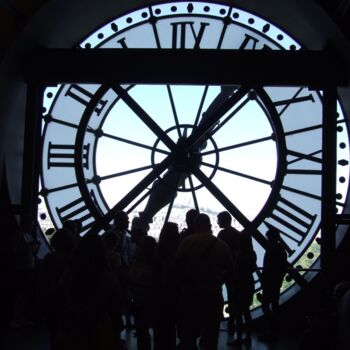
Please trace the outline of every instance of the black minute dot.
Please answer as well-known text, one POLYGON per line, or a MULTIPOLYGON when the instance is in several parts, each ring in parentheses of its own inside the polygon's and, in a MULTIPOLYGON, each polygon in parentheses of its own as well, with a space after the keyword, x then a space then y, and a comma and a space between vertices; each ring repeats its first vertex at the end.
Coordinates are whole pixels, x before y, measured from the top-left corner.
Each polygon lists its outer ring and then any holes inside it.
POLYGON ((343 127, 342 126, 338 126, 337 129, 338 132, 342 132, 343 131, 343 127))
POLYGON ((310 251, 307 255, 308 260, 309 259, 313 259, 314 258, 314 254, 311 252, 310 251))
POLYGON ((339 145, 339 146, 341 149, 345 149, 346 148, 346 144, 343 142, 342 141, 339 145))
POLYGON ((265 24, 263 27, 262 31, 265 33, 269 31, 270 28, 270 24, 265 24))
POLYGON ((161 10, 159 8, 155 10, 155 14, 158 15, 162 14, 161 13, 161 10))
POLYGON ((225 15, 226 14, 226 10, 225 9, 221 9, 219 13, 222 15, 225 15))
POLYGON ((172 12, 176 12, 177 11, 177 7, 176 6, 172 6, 171 9, 172 12))
POLYGON ((45 220, 46 219, 46 215, 47 214, 43 213, 41 214, 40 215, 40 219, 45 220))
POLYGON ((187 7, 188 12, 191 13, 193 12, 194 8, 193 4, 191 2, 187 7))
POLYGON ((147 12, 143 12, 141 16, 143 17, 141 18, 147 18, 148 17, 148 13, 147 12))
POLYGON ((47 95, 48 98, 52 98, 53 97, 53 93, 52 92, 48 92, 47 95))
POLYGON ((129 16, 126 20, 126 22, 130 24, 131 22, 132 24, 133 19, 130 17, 129 16))
POLYGON ((295 51, 296 50, 296 46, 292 44, 291 46, 290 44, 290 50, 295 51))
POLYGON ((249 24, 252 24, 256 21, 252 18, 249 18, 248 21, 249 24))
POLYGON ((339 178, 339 182, 341 183, 345 183, 346 180, 345 177, 344 178, 343 176, 339 178))
POLYGON ((239 19, 239 13, 235 12, 234 14, 233 12, 233 18, 237 19, 238 17, 239 19))
POLYGON ((96 36, 100 39, 103 39, 104 35, 103 33, 100 33, 96 36))
POLYGON ((282 34, 278 34, 277 37, 277 39, 281 41, 282 39, 283 41, 283 37, 284 38, 282 34))
POLYGON ((112 23, 111 25, 111 29, 115 32, 119 31, 118 30, 118 25, 117 27, 116 23, 112 23))
POLYGON ((343 197, 341 193, 337 193, 336 195, 336 199, 341 200, 342 198, 343 197))
POLYGON ((204 9, 205 12, 209 12, 210 11, 210 7, 209 6, 205 6, 204 9))
POLYGON ((90 43, 86 43, 85 46, 85 48, 91 48, 91 44, 90 43))

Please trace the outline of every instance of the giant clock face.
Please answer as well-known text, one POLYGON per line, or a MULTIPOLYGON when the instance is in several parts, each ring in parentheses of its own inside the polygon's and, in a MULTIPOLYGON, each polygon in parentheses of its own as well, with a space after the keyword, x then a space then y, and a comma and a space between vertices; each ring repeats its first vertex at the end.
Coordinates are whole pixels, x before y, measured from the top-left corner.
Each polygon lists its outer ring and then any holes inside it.
MULTIPOLYGON (((322 151, 322 93, 305 87, 265 87, 250 89, 241 86, 117 85, 81 84, 76 83, 47 88, 44 95, 42 172, 40 196, 44 199, 40 207, 41 219, 45 218, 46 211, 54 226, 60 227, 65 219, 78 219, 82 224, 82 235, 113 208, 126 211, 141 224, 150 227, 150 234, 157 236, 165 220, 175 221, 183 227, 186 210, 195 207, 211 216, 214 232, 217 233, 216 214, 223 210, 230 210, 238 230, 249 229, 254 237, 254 247, 261 267, 266 242, 265 233, 269 227, 276 226, 280 231, 292 265, 307 269, 315 263, 319 255, 317 240, 319 234, 321 209, 322 151)), ((273 24, 250 13, 226 5, 198 2, 181 2, 154 5, 131 12, 108 23, 80 42, 81 49, 102 48, 127 48, 247 49, 299 50, 301 45, 273 24)), ((348 184, 348 135, 341 110, 339 105, 337 142, 339 146, 337 157, 337 204, 339 213, 343 210, 348 184)), ((296 271, 293 277, 298 283, 308 279, 308 273, 296 271)), ((259 275, 255 275, 256 291, 260 289, 259 275)), ((293 284, 293 280, 283 286, 285 290, 293 284)), ((124 69, 117 66, 113 70, 124 69)))

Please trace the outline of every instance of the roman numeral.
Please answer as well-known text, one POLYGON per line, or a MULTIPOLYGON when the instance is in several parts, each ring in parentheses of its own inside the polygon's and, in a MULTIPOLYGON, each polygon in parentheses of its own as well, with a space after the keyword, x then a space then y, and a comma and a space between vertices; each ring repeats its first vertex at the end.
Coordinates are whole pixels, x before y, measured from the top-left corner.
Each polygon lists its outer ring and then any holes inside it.
MULTIPOLYGON (((72 98, 78 102, 86 106, 87 106, 94 95, 94 94, 78 85, 79 84, 72 84, 68 89, 65 94, 65 96, 68 96, 72 98)), ((97 105, 94 111, 95 111, 97 115, 100 115, 107 102, 107 100, 100 100, 97 105)))
POLYGON ((59 208, 56 207, 56 210, 61 222, 68 220, 77 220, 81 223, 82 231, 84 231, 89 228, 94 224, 94 219, 92 222, 91 219, 93 217, 86 205, 83 198, 79 198, 59 208))
MULTIPOLYGON (((322 158, 315 157, 316 154, 321 154, 323 150, 318 150, 309 154, 306 154, 299 152, 291 150, 287 150, 287 155, 292 156, 293 159, 286 160, 288 165, 300 162, 301 164, 307 165, 308 162, 313 162, 314 165, 318 165, 321 167, 322 162, 322 158), (305 163, 306 160, 306 164, 305 163)), ((300 169, 295 168, 291 169, 292 168, 287 168, 287 174, 313 175, 322 175, 322 170, 320 169, 312 169, 298 168, 300 169)))
POLYGON ((268 219, 273 219, 265 222, 268 227, 274 227, 280 231, 282 237, 286 237, 300 245, 307 234, 312 227, 317 216, 309 213, 304 210, 293 203, 282 197, 280 197, 279 201, 276 207, 268 219))
POLYGON ((298 96, 300 93, 304 88, 300 88, 292 98, 283 100, 273 101, 273 105, 276 107, 282 107, 279 111, 279 116, 280 116, 285 112, 287 108, 293 104, 311 101, 312 102, 314 103, 316 101, 311 93, 303 96, 298 96))
MULTIPOLYGON (((245 34, 245 35, 244 39, 239 48, 239 49, 243 50, 247 50, 250 49, 255 50, 257 49, 257 45, 259 41, 260 40, 248 34, 245 34)), ((265 50, 266 49, 271 49, 270 47, 265 44, 264 45, 261 49, 265 50)))
MULTIPOLYGON (((75 145, 53 144, 49 141, 48 152, 48 156, 47 160, 48 168, 49 169, 53 167, 60 167, 64 168, 69 167, 74 167, 75 163, 75 145)), ((82 156, 83 160, 83 167, 87 169, 89 166, 89 156, 90 144, 88 144, 83 146, 83 152, 82 156)))
POLYGON ((122 38, 118 40, 117 39, 117 44, 118 42, 121 46, 121 47, 125 49, 128 48, 128 47, 125 41, 126 40, 125 36, 124 38, 122 38))
POLYGON ((209 23, 200 22, 200 29, 196 32, 194 26, 194 22, 188 21, 183 22, 179 22, 171 23, 172 27, 172 49, 180 48, 181 49, 186 48, 186 41, 188 41, 189 36, 192 36, 194 40, 193 48, 196 49, 200 48, 200 44, 203 37, 204 32, 209 23))

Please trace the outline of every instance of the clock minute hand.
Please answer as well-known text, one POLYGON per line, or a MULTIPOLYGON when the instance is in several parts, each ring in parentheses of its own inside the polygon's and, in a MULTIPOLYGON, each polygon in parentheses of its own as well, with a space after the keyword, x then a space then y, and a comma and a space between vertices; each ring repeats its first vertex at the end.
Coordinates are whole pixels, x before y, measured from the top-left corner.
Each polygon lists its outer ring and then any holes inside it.
POLYGON ((144 211, 140 215, 135 222, 135 227, 140 226, 147 229, 150 222, 151 223, 155 214, 169 203, 176 196, 177 188, 182 185, 186 179, 192 172, 194 166, 199 166, 198 157, 198 152, 199 148, 203 143, 203 139, 218 122, 222 116, 246 94, 251 89, 246 87, 241 87, 234 94, 232 86, 226 88, 222 88, 222 92, 217 96, 209 108, 207 109, 205 118, 202 118, 197 128, 196 127, 188 138, 185 137, 179 140, 177 146, 177 152, 174 163, 168 169, 164 176, 153 183, 150 195, 144 211))

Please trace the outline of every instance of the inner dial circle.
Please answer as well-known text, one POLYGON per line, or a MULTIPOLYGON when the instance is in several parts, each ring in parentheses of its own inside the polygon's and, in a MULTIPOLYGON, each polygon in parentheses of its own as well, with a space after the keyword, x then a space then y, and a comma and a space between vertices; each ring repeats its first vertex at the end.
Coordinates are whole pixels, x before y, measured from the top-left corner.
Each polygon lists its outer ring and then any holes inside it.
MULTIPOLYGON (((212 170, 208 179, 212 179, 217 171, 219 164, 219 150, 213 137, 209 136, 207 141, 192 147, 191 149, 180 154, 176 158, 172 166, 173 170, 182 174, 183 180, 174 187, 174 184, 159 177, 159 181, 164 181, 164 184, 177 191, 183 192, 196 191, 205 185, 201 184, 194 186, 190 186, 189 182, 186 178, 192 174, 194 169, 202 167, 203 157, 202 153, 207 147, 209 141, 211 147, 215 152, 214 162, 212 170)), ((174 140, 178 138, 176 143, 181 145, 193 131, 196 126, 191 124, 183 124, 172 127, 164 131, 174 140)), ((151 162, 153 166, 164 159, 164 155, 157 153, 156 149, 161 141, 159 137, 153 146, 153 150, 151 156, 151 162)))

